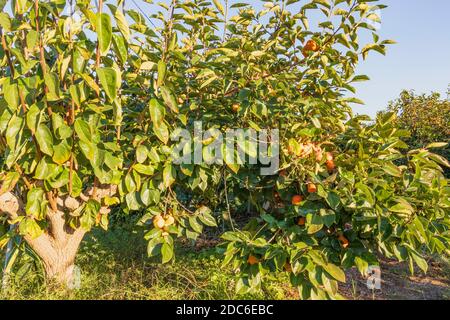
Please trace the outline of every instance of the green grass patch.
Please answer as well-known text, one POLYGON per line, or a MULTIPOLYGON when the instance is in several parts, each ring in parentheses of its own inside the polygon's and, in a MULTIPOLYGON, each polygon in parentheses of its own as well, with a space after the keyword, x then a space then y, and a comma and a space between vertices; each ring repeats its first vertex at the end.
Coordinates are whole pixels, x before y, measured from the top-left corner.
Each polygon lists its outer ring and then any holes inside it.
POLYGON ((143 299, 252 299, 288 299, 289 288, 283 284, 288 283, 287 279, 276 281, 268 284, 260 294, 241 296, 236 295, 234 285, 235 278, 233 272, 228 268, 223 268, 221 264, 221 258, 214 248, 207 248, 196 252, 193 247, 185 246, 178 246, 175 261, 162 265, 157 258, 149 259, 146 253, 146 244, 139 232, 127 227, 116 227, 107 232, 96 230, 89 234, 83 242, 79 253, 76 262, 81 271, 81 288, 72 290, 61 289, 43 281, 43 276, 41 270, 32 270, 19 278, 13 276, 8 289, 0 293, 0 299, 143 299))

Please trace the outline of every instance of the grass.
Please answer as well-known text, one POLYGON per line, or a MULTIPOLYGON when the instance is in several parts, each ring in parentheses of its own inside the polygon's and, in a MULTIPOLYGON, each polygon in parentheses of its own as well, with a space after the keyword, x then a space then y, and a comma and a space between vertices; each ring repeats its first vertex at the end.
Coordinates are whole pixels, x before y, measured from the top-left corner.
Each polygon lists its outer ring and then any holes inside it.
MULTIPOLYGON (((34 270, 18 278, 19 271, 12 278, 8 289, 0 292, 0 299, 38 300, 43 299, 149 299, 153 300, 164 299, 283 299, 294 299, 298 297, 296 291, 287 285, 288 279, 282 278, 268 282, 260 294, 237 296, 234 289, 234 274, 230 269, 221 267, 221 258, 214 248, 205 247, 201 248, 184 244, 177 246, 176 259, 173 263, 161 265, 158 259, 150 260, 146 255, 146 244, 140 232, 133 230, 131 223, 120 227, 116 227, 107 232, 95 229, 83 242, 75 264, 81 269, 81 285, 79 289, 69 290, 61 289, 50 283, 43 281, 42 272, 34 270)), ((342 294, 349 299, 450 299, 450 260, 441 258, 432 261, 429 274, 411 277, 407 271, 407 265, 389 261, 382 262, 383 278, 382 292, 368 292, 364 281, 354 269, 347 272, 347 283, 340 286, 342 294)))
POLYGON ((76 263, 81 271, 81 288, 69 291, 57 288, 51 284, 46 284, 42 279, 42 274, 36 271, 27 274, 23 279, 12 281, 8 290, 0 293, 0 299, 82 299, 188 299, 282 299, 286 298, 287 289, 283 289, 282 283, 269 284, 263 293, 257 295, 237 296, 234 291, 234 279, 233 274, 229 269, 221 267, 221 260, 214 248, 206 249, 196 252, 191 248, 185 246, 177 249, 176 260, 172 263, 161 265, 156 258, 153 262, 146 255, 146 245, 141 234, 122 227, 112 229, 107 232, 96 230, 86 237, 82 244, 76 263))

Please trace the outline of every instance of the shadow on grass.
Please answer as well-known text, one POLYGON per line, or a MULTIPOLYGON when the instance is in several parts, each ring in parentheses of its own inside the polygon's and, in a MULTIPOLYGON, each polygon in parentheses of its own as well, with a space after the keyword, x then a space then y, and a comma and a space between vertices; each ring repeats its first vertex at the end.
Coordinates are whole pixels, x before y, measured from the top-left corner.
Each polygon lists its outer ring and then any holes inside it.
POLYGON ((253 299, 263 299, 267 298, 278 299, 284 298, 283 290, 275 286, 262 294, 258 295, 236 296, 234 286, 234 276, 230 270, 221 266, 221 258, 214 248, 199 248, 198 245, 181 243, 177 247, 174 261, 166 264, 160 264, 160 257, 148 258, 142 230, 136 229, 133 224, 115 227, 107 231, 96 229, 89 233, 83 241, 75 263, 81 271, 81 285, 79 289, 69 290, 59 288, 42 280, 42 275, 38 270, 28 273, 24 279, 12 281, 8 290, 0 294, 0 299, 148 299, 152 300, 167 299, 234 299, 238 298, 253 299))

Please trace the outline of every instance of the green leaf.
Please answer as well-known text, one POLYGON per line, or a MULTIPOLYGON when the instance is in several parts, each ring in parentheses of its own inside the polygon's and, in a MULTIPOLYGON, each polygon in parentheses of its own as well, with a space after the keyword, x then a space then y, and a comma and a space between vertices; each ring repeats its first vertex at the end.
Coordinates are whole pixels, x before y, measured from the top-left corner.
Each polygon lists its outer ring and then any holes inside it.
POLYGON ((10 148, 10 149, 15 150, 16 147, 21 139, 23 127, 24 127, 24 121, 23 117, 19 116, 17 116, 14 114, 9 121, 7 127, 5 135, 6 135, 6 139, 7 143, 10 148))
POLYGON ((73 100, 76 106, 81 107, 81 105, 86 99, 86 97, 84 87, 84 82, 81 82, 75 85, 70 85, 69 89, 70 95, 73 100))
POLYGON ((225 11, 223 6, 220 2, 220 0, 213 0, 214 5, 215 5, 219 12, 223 15, 225 14, 225 11))
POLYGON ((72 171, 72 192, 70 195, 75 198, 79 197, 82 191, 83 186, 82 183, 82 182, 76 171, 72 171))
POLYGON ((146 146, 144 145, 139 145, 136 150, 136 159, 138 162, 139 163, 144 163, 147 158, 148 152, 148 150, 146 146))
POLYGON ((176 172, 175 170, 170 163, 167 163, 164 168, 163 171, 163 178, 164 186, 167 188, 171 186, 175 181, 176 176, 176 172))
POLYGON ((397 198, 396 200, 397 204, 394 205, 389 208, 389 211, 397 213, 405 214, 409 216, 410 215, 414 212, 414 208, 410 205, 408 201, 407 201, 403 198, 397 198))
POLYGON ((126 43, 124 39, 121 35, 113 34, 113 47, 115 52, 119 58, 123 66, 127 61, 128 55, 128 48, 126 43))
POLYGON ((166 68, 167 68, 166 64, 164 61, 160 60, 158 63, 158 73, 157 86, 159 87, 163 85, 164 83, 165 76, 166 72, 166 68))
POLYGON ((92 135, 89 126, 87 122, 80 118, 75 119, 74 128, 77 135, 80 140, 87 143, 91 143, 92 141, 92 135))
POLYGON ((338 194, 336 192, 332 191, 328 193, 326 200, 329 205, 332 209, 336 210, 338 206, 340 203, 340 198, 338 194))
POLYGON ((443 148, 449 145, 447 144, 449 143, 443 142, 436 142, 429 144, 424 148, 428 149, 439 148, 443 148))
POLYGON ((97 74, 101 84, 106 94, 110 101, 112 101, 116 98, 118 89, 117 84, 117 74, 115 69, 107 67, 108 68, 101 68, 97 69, 97 74))
POLYGON ((38 180, 44 180, 52 178, 58 172, 58 168, 56 164, 54 164, 48 156, 44 156, 39 162, 36 168, 34 178, 38 180))
POLYGON ((173 246, 172 246, 167 243, 163 243, 161 248, 162 262, 162 263, 166 263, 170 261, 173 257, 173 246))
POLYGON ((402 173, 400 169, 395 165, 389 162, 385 162, 382 167, 383 171, 384 171, 388 174, 395 177, 401 177, 402 173))
POLYGON ((428 269, 428 264, 426 260, 415 250, 408 246, 408 249, 410 256, 421 270, 425 273, 427 273, 428 269))
POLYGON ((140 198, 144 205, 147 206, 148 206, 153 203, 154 204, 155 204, 159 203, 160 199, 160 194, 158 190, 154 190, 150 189, 147 187, 143 187, 140 193, 140 198))
POLYGON ((41 151, 46 154, 50 156, 52 156, 54 151, 53 148, 53 137, 49 128, 44 124, 40 124, 36 132, 36 139, 38 142, 41 151))
POLYGON ((344 272, 342 269, 335 265, 330 263, 326 263, 328 264, 324 264, 323 267, 327 273, 328 273, 335 279, 341 282, 345 283, 346 281, 346 277, 344 272))
POLYGON ((54 162, 61 165, 68 161, 70 157, 71 152, 71 148, 69 144, 68 144, 66 140, 63 141, 53 147, 54 153, 52 158, 54 162))
POLYGON ((136 192, 130 192, 132 193, 128 193, 125 198, 126 198, 127 207, 131 210, 135 211, 140 209, 140 205, 138 201, 137 202, 136 192))
POLYGON ((26 212, 28 216, 32 216, 37 219, 40 215, 41 209, 41 204, 44 200, 44 191, 40 188, 32 188, 27 194, 26 212))
POLYGON ((196 210, 195 214, 197 214, 199 218, 202 223, 208 226, 215 227, 217 227, 217 224, 215 218, 211 215, 211 211, 208 207, 204 206, 201 206, 200 208, 196 210))
POLYGON ((163 239, 159 237, 155 237, 149 241, 147 248, 147 253, 149 257, 158 256, 156 255, 160 254, 161 244, 163 241, 163 239))
POLYGON ((158 138, 160 140, 165 144, 167 144, 169 140, 169 131, 167 125, 164 123, 163 123, 157 127, 153 126, 153 131, 158 138))
POLYGON ((321 209, 320 211, 323 222, 327 227, 331 227, 336 221, 336 214, 331 210, 325 210, 321 209))
POLYGON ((27 114, 26 115, 26 120, 27 126, 31 131, 34 135, 35 134, 40 123, 41 114, 41 110, 39 108, 36 104, 33 104, 28 110, 27 114))
POLYGON ((99 214, 100 208, 101 206, 99 202, 93 199, 89 199, 85 206, 83 214, 80 218, 80 224, 83 229, 87 231, 88 231, 94 226, 96 219, 97 215, 99 214))
POLYGON ((137 171, 138 173, 150 176, 154 174, 154 167, 151 165, 146 165, 139 163, 138 163, 133 166, 133 169, 137 171))
POLYGON ((136 191, 136 184, 131 174, 127 174, 125 177, 125 181, 124 179, 126 190, 130 193, 136 191))
POLYGON ((20 222, 19 227, 19 231, 21 235, 27 235, 34 239, 38 238, 43 232, 43 231, 34 219, 26 217, 20 222))
POLYGON ((365 276, 367 275, 368 267, 369 267, 369 263, 362 257, 356 256, 354 261, 357 268, 362 275, 365 276))
POLYGON ((17 83, 11 83, 11 80, 8 78, 7 80, 3 82, 2 87, 3 94, 6 101, 11 110, 15 110, 18 107, 19 103, 19 95, 17 83))
POLYGON ((160 89, 162 97, 165 103, 174 113, 178 113, 179 111, 177 102, 175 98, 175 97, 171 91, 171 90, 166 87, 162 86, 160 89))
POLYGON ((109 49, 111 43, 112 37, 112 27, 110 17, 109 15, 105 13, 100 13, 102 14, 97 14, 96 26, 96 30, 98 38, 99 47, 100 53, 102 56, 106 55, 109 49))
POLYGON ((163 120, 165 115, 165 108, 159 103, 157 99, 152 98, 150 101, 149 105, 149 109, 152 122, 155 127, 159 127, 163 120))
POLYGON ((224 161, 229 168, 236 174, 237 174, 240 168, 240 166, 237 162, 239 161, 237 160, 239 156, 234 148, 227 148, 225 143, 224 142, 222 149, 222 153, 224 156, 224 161))
POLYGON ((130 38, 130 30, 125 16, 121 10, 119 9, 118 9, 114 11, 114 17, 116 20, 117 27, 118 27, 120 32, 121 32, 127 42, 130 38))
POLYGON ((47 98, 50 101, 56 101, 60 99, 60 95, 59 80, 58 76, 56 73, 50 72, 51 73, 46 73, 44 76, 45 84, 48 89, 47 98))
POLYGON ((12 190, 15 186, 20 178, 20 174, 16 172, 9 172, 5 175, 7 176, 2 177, 1 183, 0 194, 1 195, 12 190))
POLYGON ((31 51, 35 48, 38 42, 39 36, 38 32, 34 30, 28 30, 27 34, 26 39, 27 48, 31 51))
POLYGON ((203 229, 202 225, 199 222, 195 216, 190 216, 188 220, 189 220, 189 224, 195 232, 200 233, 202 233, 203 229))

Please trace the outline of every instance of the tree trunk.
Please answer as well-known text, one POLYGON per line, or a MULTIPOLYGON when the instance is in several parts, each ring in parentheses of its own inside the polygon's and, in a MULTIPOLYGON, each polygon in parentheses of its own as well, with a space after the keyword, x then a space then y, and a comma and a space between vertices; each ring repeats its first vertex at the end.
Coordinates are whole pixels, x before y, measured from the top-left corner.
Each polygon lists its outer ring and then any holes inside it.
MULTIPOLYGON (((86 232, 83 228, 79 227, 76 229, 71 228, 66 222, 66 215, 80 207, 83 202, 93 199, 101 203, 101 199, 107 196, 111 197, 115 195, 117 191, 117 185, 101 185, 87 189, 86 194, 82 193, 79 200, 73 198, 69 196, 55 197, 53 192, 47 192, 47 197, 50 204, 47 211, 46 219, 49 225, 48 229, 37 238, 32 238, 29 234, 23 237, 28 244, 42 260, 46 274, 49 279, 53 279, 62 284, 66 285, 72 282, 74 274, 74 264, 76 255, 81 242, 86 232)), ((15 195, 10 191, 0 195, 0 214, 6 214, 11 222, 15 220, 21 215, 24 215, 24 205, 20 198, 15 195)), ((107 206, 102 206, 98 214, 108 214, 110 210, 107 206)))
POLYGON ((84 237, 85 231, 81 229, 73 230, 66 226, 63 212, 59 211, 48 216, 51 227, 50 229, 51 233, 45 233, 35 239, 25 236, 25 240, 41 259, 44 267, 47 278, 55 281, 61 284, 66 285, 70 283, 73 279, 73 272, 75 265, 75 258, 80 244, 84 237))
POLYGON ((81 228, 74 230, 66 225, 63 211, 59 210, 48 215, 48 220, 50 223, 49 233, 45 233, 35 239, 25 236, 25 240, 41 259, 48 279, 54 280, 60 284, 67 285, 71 283, 73 279, 73 275, 75 259, 78 250, 85 233, 81 228))
MULTIPOLYGON (((50 228, 38 237, 34 238, 29 235, 23 236, 26 242, 41 259, 48 279, 52 279, 61 284, 66 285, 70 283, 73 279, 73 273, 76 254, 86 231, 81 228, 73 229, 66 224, 65 213, 71 210, 65 206, 63 200, 58 198, 56 210, 48 208, 47 220, 50 228)), ((23 210, 23 204, 18 197, 11 193, 7 193, 0 196, 0 213, 5 213, 11 221, 15 220, 23 210)))
POLYGON ((73 281, 73 277, 74 263, 75 257, 67 257, 64 253, 60 253, 55 260, 50 260, 42 259, 46 275, 49 279, 53 279, 62 284, 69 284, 73 281))

